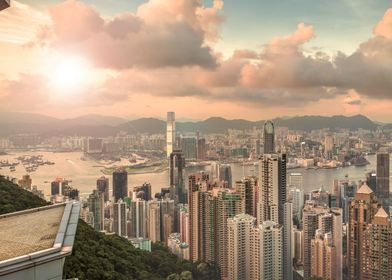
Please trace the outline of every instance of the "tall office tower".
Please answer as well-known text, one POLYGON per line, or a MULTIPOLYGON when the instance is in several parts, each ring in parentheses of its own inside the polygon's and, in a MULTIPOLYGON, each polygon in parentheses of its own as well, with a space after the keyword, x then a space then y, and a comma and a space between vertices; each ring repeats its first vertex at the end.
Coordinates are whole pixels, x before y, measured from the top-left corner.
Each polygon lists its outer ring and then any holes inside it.
POLYGON ((343 221, 345 224, 348 220, 349 208, 350 203, 354 198, 355 194, 357 190, 357 185, 354 181, 346 180, 334 180, 333 192, 332 193, 336 198, 336 206, 343 209, 343 221))
POLYGON ((240 194, 232 190, 228 189, 223 189, 225 190, 220 190, 215 198, 216 204, 216 217, 217 221, 216 230, 217 237, 215 239, 217 249, 216 250, 217 258, 216 263, 217 261, 220 273, 222 279, 227 279, 228 273, 228 269, 227 264, 228 260, 227 255, 228 252, 227 235, 228 230, 227 225, 227 220, 239 214, 244 213, 244 202, 240 194))
POLYGON ((357 192, 353 201, 351 201, 349 209, 349 217, 347 233, 347 245, 348 271, 350 280, 359 279, 365 279, 363 273, 366 268, 366 252, 363 245, 365 244, 365 234, 366 228, 373 218, 379 209, 379 205, 373 192, 366 184, 363 184, 357 192))
POLYGON ((292 249, 293 243, 293 238, 292 234, 293 230, 293 207, 292 203, 287 203, 287 201, 284 205, 284 213, 283 236, 283 249, 282 247, 283 255, 283 275, 285 280, 293 280, 293 253, 292 249))
POLYGON ((187 203, 187 198, 186 191, 184 181, 185 159, 181 150, 175 150, 170 154, 169 163, 169 181, 170 187, 174 188, 174 195, 173 199, 174 199, 176 203, 187 203))
POLYGON ((259 163, 259 185, 257 214, 258 224, 268 220, 283 225, 284 221, 284 203, 286 203, 286 154, 279 155, 275 154, 264 154, 259 163))
POLYGON ((161 238, 161 230, 160 232, 161 227, 160 202, 156 201, 149 201, 148 204, 148 227, 149 235, 148 233, 149 239, 153 242, 162 241, 161 238))
POLYGON ((361 263, 367 266, 362 267, 363 275, 364 279, 391 279, 392 273, 392 223, 384 209, 381 207, 374 216, 373 220, 367 226, 364 237, 365 247, 365 261, 361 263))
POLYGON ((53 180, 51 183, 51 195, 63 194, 63 190, 66 185, 68 185, 68 181, 63 178, 56 178, 54 182, 53 180))
POLYGON ((374 192, 378 191, 377 190, 377 179, 376 172, 374 171, 372 172, 368 172, 366 175, 366 183, 373 191, 374 192))
POLYGON ((92 226, 97 230, 102 230, 104 229, 103 225, 104 219, 104 195, 100 193, 96 190, 93 190, 93 191, 89 196, 87 199, 87 206, 89 210, 93 215, 93 222, 92 226))
POLYGON ((127 231, 127 204, 120 199, 115 203, 113 205, 113 230, 116 234, 121 236, 126 237, 128 236, 127 231))
POLYGON ((377 180, 377 185, 375 194, 378 199, 388 199, 389 197, 389 190, 390 164, 389 153, 385 152, 378 152, 377 155, 377 174, 376 172, 377 180))
POLYGON ((210 189, 209 178, 208 174, 202 172, 189 175, 188 201, 189 213, 189 224, 190 240, 189 244, 190 248, 190 260, 195 261, 200 260, 210 262, 213 258, 214 254, 213 250, 214 244, 213 236, 215 230, 213 226, 214 213, 213 204, 213 199, 212 195, 209 191, 210 189))
POLYGON ((257 279, 276 280, 287 279, 283 277, 283 263, 282 259, 283 253, 283 233, 282 226, 278 224, 271 221, 264 221, 259 227, 260 248, 259 250, 260 254, 259 256, 260 278, 257 279))
POLYGON ((335 266, 334 262, 335 248, 333 245, 333 240, 331 232, 324 234, 322 230, 316 230, 315 238, 311 240, 311 255, 312 259, 311 268, 311 273, 312 277, 320 277, 324 279, 334 279, 334 270, 335 266))
POLYGON ((10 0, 0 0, 0 11, 10 7, 10 0))
POLYGON ((151 200, 152 198, 151 184, 146 182, 142 184, 142 186, 135 187, 134 190, 135 192, 135 188, 138 192, 142 192, 143 196, 142 198, 147 201, 151 200))
POLYGON ((231 188, 232 186, 232 173, 231 166, 228 164, 223 164, 219 166, 219 177, 220 181, 223 181, 227 183, 228 188, 231 188))
POLYGON ((160 235, 161 233, 160 240, 163 242, 167 242, 167 239, 171 233, 176 232, 174 231, 175 209, 175 201, 170 199, 164 199, 159 201, 160 205, 160 216, 161 220, 160 225, 160 235))
POLYGON ((325 221, 320 223, 319 220, 319 216, 328 212, 328 208, 324 207, 316 206, 313 201, 307 201, 304 207, 303 212, 303 250, 302 257, 303 255, 304 276, 305 280, 311 276, 311 241, 314 237, 316 232, 320 225, 324 228, 326 228, 328 224, 325 221))
POLYGON ((97 180, 96 185, 96 189, 100 192, 104 194, 104 202, 109 201, 109 178, 107 178, 104 176, 103 176, 98 179, 97 180))
POLYGON ((197 158, 197 139, 194 137, 185 137, 181 139, 181 149, 183 152, 186 160, 189 161, 195 161, 197 158))
POLYGON ((227 234, 228 254, 227 258, 228 276, 228 280, 243 280, 258 279, 259 271, 259 262, 255 255, 260 246, 259 239, 254 237, 256 230, 256 219, 252 216, 245 214, 241 214, 227 220, 227 224, 228 230, 227 234))
POLYGON ((290 173, 289 176, 289 181, 288 183, 290 187, 298 189, 303 189, 303 177, 302 173, 290 173))
POLYGON ((197 160, 205 160, 206 158, 206 142, 205 138, 198 138, 197 141, 197 160))
POLYGON ((175 113, 173 112, 168 112, 167 115, 167 137, 166 141, 167 143, 166 147, 167 157, 169 158, 171 153, 174 151, 175 147, 175 134, 176 136, 175 127, 175 113))
POLYGON ((124 199, 124 197, 128 197, 128 175, 126 171, 120 169, 113 172, 113 192, 114 202, 116 202, 120 199, 124 199))
POLYGON ((274 141, 275 136, 274 125, 272 121, 266 121, 264 124, 264 154, 270 154, 275 152, 275 146, 274 141))
POLYGON ((239 193, 245 205, 245 213, 251 215, 255 217, 257 216, 257 194, 258 182, 257 177, 245 177, 241 180, 235 182, 235 188, 237 193, 239 193))

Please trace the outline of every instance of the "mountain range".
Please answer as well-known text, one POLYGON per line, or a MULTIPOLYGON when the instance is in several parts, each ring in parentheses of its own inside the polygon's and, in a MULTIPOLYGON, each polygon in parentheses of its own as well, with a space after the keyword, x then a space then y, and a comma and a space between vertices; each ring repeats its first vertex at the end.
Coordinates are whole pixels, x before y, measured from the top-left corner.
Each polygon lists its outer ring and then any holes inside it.
MULTIPOLYGON (((10 112, 0 112, 0 136, 25 133, 35 133, 48 136, 65 136, 70 135, 104 137, 114 135, 122 130, 130 134, 143 133, 155 134, 158 133, 164 133, 166 128, 166 122, 156 118, 142 118, 134 120, 128 120, 121 118, 111 116, 93 115, 87 115, 75 118, 61 119, 38 114, 10 112)), ((392 124, 382 124, 373 121, 363 115, 347 116, 338 115, 329 117, 321 116, 300 116, 288 118, 276 118, 272 120, 277 127, 287 127, 292 130, 304 130, 309 131, 315 129, 322 129, 326 128, 335 129, 343 128, 353 130, 360 129, 358 128, 373 130, 381 126, 392 127, 392 124)), ((262 127, 264 120, 256 121, 252 121, 241 119, 236 119, 230 120, 219 117, 212 117, 202 121, 186 122, 176 122, 176 130, 180 132, 194 132, 199 131, 202 133, 224 133, 229 129, 240 129, 238 130, 250 129, 254 127, 262 127)))

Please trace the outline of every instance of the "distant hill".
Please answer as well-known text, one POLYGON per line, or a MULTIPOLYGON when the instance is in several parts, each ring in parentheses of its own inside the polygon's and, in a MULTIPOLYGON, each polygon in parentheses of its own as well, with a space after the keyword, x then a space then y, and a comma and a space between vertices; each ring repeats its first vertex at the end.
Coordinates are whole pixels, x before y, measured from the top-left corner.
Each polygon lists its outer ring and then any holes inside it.
MULTIPOLYGON (((117 132, 124 131, 130 134, 143 133, 155 134, 165 132, 166 126, 165 121, 154 118, 144 118, 128 121, 124 119, 115 117, 95 115, 88 115, 70 119, 61 120, 40 115, 20 113, 0 113, 0 136, 5 136, 13 134, 28 133, 33 133, 42 134, 48 136, 74 135, 103 137, 117 134, 117 132)), ((356 115, 354 116, 334 116, 330 117, 320 116, 303 116, 288 118, 290 117, 272 119, 276 126, 287 127, 292 130, 303 130, 307 131, 326 128, 335 129, 343 128, 352 130, 363 129, 373 130, 381 125, 362 115, 356 115)), ((237 129, 241 130, 248 129, 255 127, 261 128, 265 120, 255 121, 251 121, 240 119, 236 119, 230 120, 219 117, 212 117, 202 121, 186 122, 176 122, 176 129, 180 132, 194 132, 199 131, 203 133, 224 133, 229 129, 237 129)), ((391 127, 392 125, 385 124, 384 127, 391 127)))
MULTIPOLYGON (((65 279, 72 278, 77 278, 81 280, 86 280, 111 279, 122 280, 153 279, 157 280, 170 279, 198 279, 202 280, 213 279, 217 279, 214 268, 204 263, 193 263, 179 259, 160 244, 153 244, 151 253, 137 249, 126 239, 115 235, 106 235, 95 230, 84 222, 79 219, 72 255, 66 258, 63 275, 65 279)), ((4 214, 47 205, 47 202, 7 180, 0 176, 0 214, 4 214)))

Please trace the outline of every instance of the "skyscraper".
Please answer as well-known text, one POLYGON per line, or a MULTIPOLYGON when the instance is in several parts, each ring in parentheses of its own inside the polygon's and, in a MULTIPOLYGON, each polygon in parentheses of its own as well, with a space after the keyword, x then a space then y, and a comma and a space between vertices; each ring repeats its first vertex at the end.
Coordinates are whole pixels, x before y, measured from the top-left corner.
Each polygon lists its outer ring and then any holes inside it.
POLYGON ((378 152, 377 155, 377 170, 376 174, 377 178, 376 179, 377 183, 376 190, 376 197, 379 199, 385 199, 389 198, 389 176, 390 164, 389 153, 385 152, 378 152))
POLYGON ((214 246, 213 234, 214 234, 213 221, 214 217, 213 204, 213 198, 211 192, 210 194, 209 178, 208 174, 203 172, 199 173, 196 173, 189 175, 188 186, 189 226, 190 246, 190 259, 193 261, 201 260, 206 261, 212 261, 214 254, 212 246, 214 246))
POLYGON ((216 208, 216 232, 215 245, 217 248, 216 250, 218 267, 221 275, 221 278, 226 279, 228 275, 228 269, 227 264, 228 260, 227 255, 228 251, 227 234, 228 230, 227 223, 228 219, 233 217, 239 214, 244 213, 244 202, 240 194, 232 190, 228 189, 220 190, 215 198, 216 208))
POLYGON ((276 152, 275 151, 274 137, 275 137, 274 125, 272 121, 266 121, 264 124, 264 154, 268 154, 276 152))
POLYGON ((232 173, 231 166, 228 164, 221 164, 223 165, 219 165, 219 179, 227 183, 227 187, 230 188, 232 187, 232 173))
POLYGON ((168 112, 167 115, 167 137, 166 141, 167 143, 166 147, 167 157, 170 157, 170 154, 174 151, 175 147, 175 134, 176 136, 175 129, 175 113, 173 112, 168 112))
POLYGON ((365 261, 361 262, 366 266, 362 268, 364 279, 391 279, 392 273, 392 223, 384 209, 381 207, 374 216, 373 220, 367 226, 364 238, 365 246, 365 261))
POLYGON ((128 236, 127 231, 127 207, 126 203, 121 200, 123 199, 119 199, 116 203, 113 204, 113 230, 116 234, 121 236, 126 237, 128 236))
POLYGON ((367 266, 366 261, 366 251, 364 246, 366 239, 365 232, 367 227, 371 222, 375 215, 378 211, 379 205, 373 192, 366 184, 363 184, 357 192, 353 201, 351 201, 349 209, 349 215, 347 239, 347 251, 348 271, 350 280, 365 279, 364 271, 367 266))
POLYGON ((292 203, 287 203, 287 201, 284 205, 284 220, 282 236, 282 250, 283 256, 282 260, 283 266, 283 279, 288 280, 293 280, 293 252, 292 248, 293 244, 293 238, 292 234, 293 230, 293 207, 292 203))
POLYGON ((148 233, 149 239, 153 242, 162 241, 161 238, 161 218, 160 203, 157 201, 149 201, 148 204, 148 223, 149 235, 148 233))
POLYGON ((311 276, 311 241, 315 236, 317 230, 321 227, 326 230, 327 223, 323 222, 319 222, 319 215, 328 213, 329 209, 326 207, 316 206, 313 201, 307 201, 304 207, 303 212, 303 254, 304 278, 306 279, 311 276))
POLYGON ((281 225, 284 223, 284 203, 286 203, 286 154, 279 155, 275 154, 264 154, 262 158, 259 162, 259 193, 257 215, 258 222, 259 224, 265 221, 273 221, 281 225))
POLYGON ((236 191, 241 197, 245 205, 245 213, 249 215, 251 215, 255 217, 257 216, 257 198, 258 200, 257 194, 258 182, 257 177, 244 177, 241 181, 236 181, 235 186, 236 191))
POLYGON ((109 201, 109 178, 107 178, 104 176, 103 176, 99 178, 96 183, 96 187, 98 191, 104 194, 104 202, 109 201))
POLYGON ((89 212, 91 212, 93 216, 92 226, 97 230, 103 230, 104 228, 104 222, 103 224, 104 218, 104 195, 98 191, 94 189, 92 193, 91 193, 87 199, 87 206, 89 210, 89 212))
POLYGON ((181 203, 186 203, 187 201, 186 189, 185 188, 184 179, 185 159, 183 153, 179 150, 175 150, 170 154, 169 163, 169 181, 170 187, 174 188, 174 197, 172 197, 176 203, 180 202, 181 203))
POLYGON ((185 159, 188 161, 195 161, 197 158, 197 139, 194 137, 185 137, 181 138, 181 150, 183 151, 185 159))
POLYGON ((113 192, 114 202, 117 202, 118 200, 128 196, 128 175, 126 171, 120 169, 113 172, 113 192))

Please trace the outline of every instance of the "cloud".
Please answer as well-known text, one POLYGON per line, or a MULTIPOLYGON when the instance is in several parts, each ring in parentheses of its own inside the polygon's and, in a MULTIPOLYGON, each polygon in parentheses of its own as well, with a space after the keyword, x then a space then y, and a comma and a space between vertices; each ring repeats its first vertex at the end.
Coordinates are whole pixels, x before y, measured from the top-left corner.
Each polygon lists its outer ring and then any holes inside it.
POLYGON ((382 36, 389 39, 392 39, 392 9, 388 9, 385 14, 382 20, 378 23, 374 29, 374 34, 378 36, 382 36))
POLYGON ((79 54, 88 58, 99 67, 117 69, 128 69, 134 67, 151 68, 168 67, 199 66, 209 68, 216 67, 215 57, 211 48, 207 45, 207 41, 217 36, 217 31, 223 19, 219 12, 222 7, 222 2, 215 0, 213 7, 205 8, 200 1, 184 0, 179 1, 173 0, 152 0, 140 6, 136 14, 128 13, 119 14, 110 19, 104 19, 93 7, 74 0, 69 0, 49 8, 49 13, 52 23, 39 32, 36 39, 33 43, 39 45, 47 45, 57 50, 79 54))

